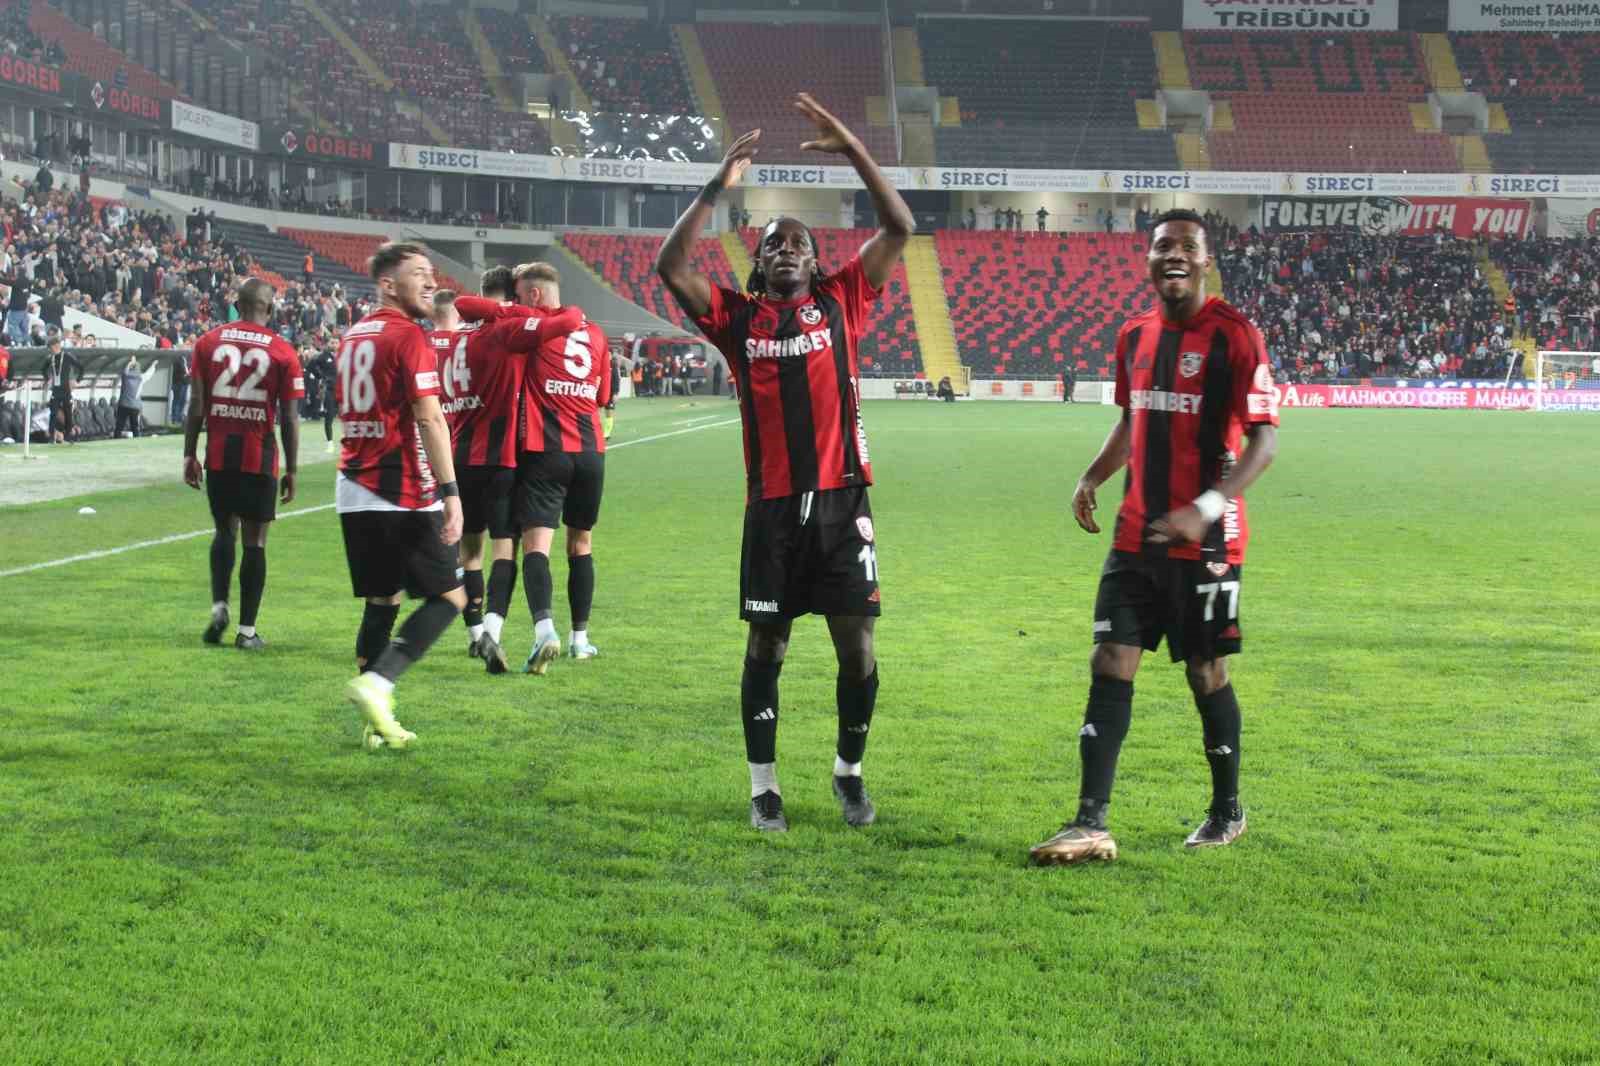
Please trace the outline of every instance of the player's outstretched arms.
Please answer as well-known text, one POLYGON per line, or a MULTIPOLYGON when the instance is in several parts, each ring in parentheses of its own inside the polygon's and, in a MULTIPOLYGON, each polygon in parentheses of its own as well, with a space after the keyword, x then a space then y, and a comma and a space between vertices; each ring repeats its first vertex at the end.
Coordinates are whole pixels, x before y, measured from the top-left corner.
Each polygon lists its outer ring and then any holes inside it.
POLYGON ((915 218, 908 206, 857 137, 839 119, 824 108, 808 92, 796 94, 794 106, 817 126, 819 137, 801 144, 802 149, 846 156, 856 170, 872 199, 880 224, 878 232, 861 248, 862 267, 875 290, 885 284, 915 228, 915 218))
POLYGON ((1125 411, 1108 435, 1096 457, 1078 481, 1072 500, 1072 510, 1079 527, 1092 534, 1097 534, 1101 531, 1092 514, 1097 508, 1096 489, 1126 465, 1131 453, 1131 427, 1125 411))
POLYGON ((697 199, 681 216, 659 250, 655 263, 656 272, 685 313, 693 318, 699 318, 710 312, 711 280, 693 268, 690 256, 695 242, 713 216, 716 200, 724 190, 737 186, 756 153, 761 130, 757 129, 743 134, 729 146, 716 175, 703 189, 697 199))

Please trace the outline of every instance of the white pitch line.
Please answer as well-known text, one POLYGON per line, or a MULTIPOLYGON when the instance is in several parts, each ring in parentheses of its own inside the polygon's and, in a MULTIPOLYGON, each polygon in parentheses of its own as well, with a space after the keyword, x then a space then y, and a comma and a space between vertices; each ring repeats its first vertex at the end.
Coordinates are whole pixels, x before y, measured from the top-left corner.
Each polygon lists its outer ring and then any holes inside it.
MULTIPOLYGON (((215 528, 206 528, 133 543, 113 548, 104 549, 0 571, 0 579, 83 561, 118 555, 136 550, 178 542, 212 534, 215 528)), ((723 426, 735 424, 741 420, 735 418, 711 424, 643 437, 608 446, 608 451, 723 426)), ((287 518, 334 509, 335 504, 327 503, 278 514, 277 518, 287 518)))

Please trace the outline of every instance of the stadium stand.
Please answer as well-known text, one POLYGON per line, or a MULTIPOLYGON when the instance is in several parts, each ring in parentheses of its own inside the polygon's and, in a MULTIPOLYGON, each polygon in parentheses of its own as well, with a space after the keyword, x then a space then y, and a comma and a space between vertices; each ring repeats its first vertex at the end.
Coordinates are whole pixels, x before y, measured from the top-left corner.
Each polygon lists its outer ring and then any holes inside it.
POLYGON ((1504 172, 1589 173, 1600 171, 1600 146, 1589 133, 1600 85, 1590 87, 1589 80, 1600 80, 1600 36, 1587 34, 1485 33, 1451 33, 1450 40, 1466 87, 1503 106, 1509 129, 1486 139, 1494 162, 1504 172))
POLYGON ((962 360, 978 376, 1055 376, 1068 361, 1075 371, 1099 377, 1108 375, 1118 327, 1125 317, 1143 310, 1151 303, 1144 263, 1145 238, 1135 234, 1044 234, 949 230, 935 234, 947 296, 962 360))
POLYGON ((1221 169, 1262 170, 1354 170, 1451 172, 1460 168, 1452 145, 1444 133, 1417 131, 1409 104, 1422 101, 1428 91, 1425 61, 1414 35, 1401 33, 1309 34, 1286 33, 1256 34, 1218 32, 1185 32, 1184 45, 1193 84, 1231 105, 1234 130, 1212 130, 1207 139, 1214 165, 1221 169))
MULTIPOLYGON (((370 288, 345 294, 311 293, 262 267, 230 235, 228 226, 212 219, 209 237, 201 225, 190 233, 179 230, 163 215, 130 212, 108 201, 90 202, 58 189, 46 194, 29 187, 22 191, 33 212, 24 210, 21 201, 7 197, 0 204, 0 219, 14 269, 25 264, 34 271, 30 287, 41 299, 41 316, 49 328, 62 329, 62 310, 74 308, 155 337, 160 348, 185 347, 227 313, 227 305, 238 284, 251 274, 259 274, 280 287, 273 326, 292 342, 303 345, 329 344, 339 328, 367 312, 370 288)), ((86 340, 71 332, 64 334, 67 345, 86 344, 86 340)))
POLYGON ((417 9, 407 0, 363 0, 362 7, 341 11, 351 35, 379 65, 396 86, 426 110, 457 144, 530 152, 549 152, 550 142, 543 125, 531 117, 502 110, 487 86, 487 76, 466 34, 458 11, 451 7, 438 8, 427 16, 428 35, 416 35, 417 9))
MULTIPOLYGON (((341 233, 318 230, 280 228, 278 234, 300 246, 300 259, 308 248, 314 253, 319 273, 323 270, 321 264, 332 263, 350 273, 363 288, 372 287, 367 275, 367 262, 380 245, 391 238, 366 234, 341 233)), ((477 287, 436 270, 436 280, 441 287, 449 287, 460 293, 477 293, 477 287)))
POLYGON ((176 87, 140 65, 98 37, 89 29, 74 22, 60 11, 40 0, 25 6, 29 27, 36 36, 48 43, 55 43, 64 53, 64 70, 104 83, 108 89, 114 86, 145 96, 159 99, 186 98, 176 87))
MULTIPOLYGON (((563 245, 586 264, 614 291, 653 314, 693 333, 695 326, 680 310, 655 273, 653 263, 661 242, 659 237, 627 236, 618 234, 567 232, 561 238, 563 245)), ((696 244, 692 258, 693 266, 720 286, 735 289, 742 288, 743 279, 736 280, 720 241, 715 238, 701 238, 696 244)))
POLYGON ((638 114, 689 115, 697 110, 688 83, 673 51, 671 31, 666 25, 643 19, 570 16, 550 18, 551 29, 567 52, 570 64, 597 110, 638 114))
POLYGON ((339 284, 347 292, 371 292, 372 286, 364 270, 353 269, 344 262, 297 240, 294 235, 302 231, 284 229, 275 233, 263 225, 216 218, 212 223, 214 232, 246 251, 259 266, 286 279, 301 280, 303 273, 303 262, 307 251, 315 252, 316 279, 319 284, 339 284))
POLYGON ((1531 337, 1537 349, 1593 351, 1600 347, 1600 295, 1593 280, 1600 277, 1600 248, 1592 240, 1548 238, 1539 240, 1494 242, 1490 250, 1490 257, 1505 275, 1516 307, 1515 316, 1520 329, 1531 337))
POLYGON ((526 18, 516 12, 485 6, 475 8, 474 12, 505 74, 546 73, 547 69, 544 57, 534 41, 526 18))
POLYGON ((929 18, 918 22, 926 83, 959 100, 962 124, 936 130, 938 161, 947 165, 1151 169, 1175 169, 1178 161, 1171 134, 1138 128, 1135 100, 1152 93, 1156 85, 1155 58, 1147 26, 1129 24, 1066 22, 1058 20, 989 22, 929 18))
POLYGON ((1440 237, 1381 237, 1352 233, 1271 235, 1246 232, 1229 241, 1217 256, 1226 296, 1261 328, 1278 377, 1288 381, 1328 378, 1467 376, 1503 375, 1512 334, 1484 272, 1477 242, 1440 237))
POLYGON ((761 163, 818 162, 821 157, 801 151, 800 144, 815 137, 815 127, 790 105, 796 91, 815 91, 820 102, 850 127, 880 163, 898 161, 892 130, 868 123, 867 98, 885 96, 882 34, 876 26, 703 22, 697 28, 700 43, 726 109, 726 128, 733 137, 755 128, 762 128, 761 163))

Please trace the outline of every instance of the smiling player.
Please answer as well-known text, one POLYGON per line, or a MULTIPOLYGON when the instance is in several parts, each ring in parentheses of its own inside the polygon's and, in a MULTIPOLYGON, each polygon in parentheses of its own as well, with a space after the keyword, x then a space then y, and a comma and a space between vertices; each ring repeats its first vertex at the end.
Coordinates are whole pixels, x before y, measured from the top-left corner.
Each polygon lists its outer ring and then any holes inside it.
POLYGON ((1201 721, 1213 786, 1209 815, 1185 842, 1190 847, 1227 845, 1244 832, 1246 823, 1238 794, 1240 711, 1227 671, 1227 656, 1241 650, 1239 611, 1242 568, 1248 536, 1243 493, 1269 465, 1276 451, 1277 418, 1270 369, 1261 335, 1254 325, 1224 301, 1204 293, 1211 252, 1203 218, 1191 210, 1172 210, 1154 219, 1147 265, 1159 304, 1124 324, 1117 342, 1115 400, 1124 411, 1075 489, 1073 515, 1085 532, 1097 533, 1095 491, 1116 472, 1128 467, 1126 488, 1095 604, 1090 696, 1079 740, 1082 774, 1078 813, 1059 832, 1029 852, 1040 866, 1115 859, 1118 850, 1105 821, 1118 754, 1131 722, 1133 683, 1143 652, 1155 650, 1165 636, 1172 662, 1183 662, 1201 721))

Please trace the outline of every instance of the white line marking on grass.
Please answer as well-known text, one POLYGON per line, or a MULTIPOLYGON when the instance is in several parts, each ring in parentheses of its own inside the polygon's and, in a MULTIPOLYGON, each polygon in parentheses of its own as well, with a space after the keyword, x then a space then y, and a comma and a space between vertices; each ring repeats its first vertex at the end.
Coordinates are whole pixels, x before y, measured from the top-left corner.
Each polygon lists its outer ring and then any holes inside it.
MULTIPOLYGON (((188 540, 212 534, 215 528, 206 528, 75 555, 0 571, 0 579, 73 563, 118 555, 140 549, 188 540)), ((607 446, 609 451, 634 445, 738 423, 741 419, 736 418, 705 425, 699 425, 686 429, 652 435, 607 446)), ((281 513, 277 517, 281 519, 330 510, 336 506, 333 502, 281 513)))
MULTIPOLYGON (((212 527, 204 529, 171 535, 112 548, 99 550, 1 571, 0 578, 12 576, 73 563, 117 555, 139 549, 182 541, 212 534, 216 530, 212 527)), ((277 517, 281 519, 328 510, 334 508, 333 502, 281 513, 277 517)))

